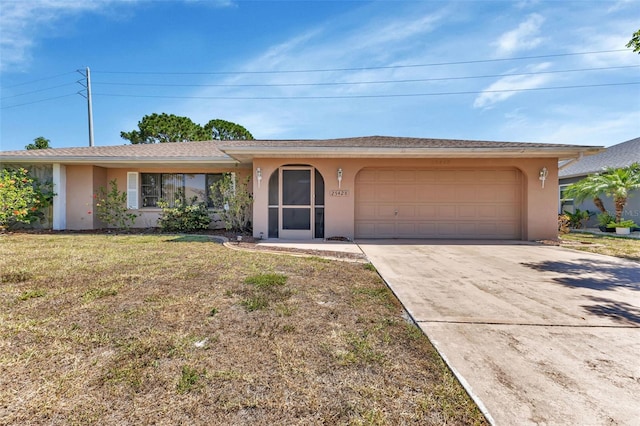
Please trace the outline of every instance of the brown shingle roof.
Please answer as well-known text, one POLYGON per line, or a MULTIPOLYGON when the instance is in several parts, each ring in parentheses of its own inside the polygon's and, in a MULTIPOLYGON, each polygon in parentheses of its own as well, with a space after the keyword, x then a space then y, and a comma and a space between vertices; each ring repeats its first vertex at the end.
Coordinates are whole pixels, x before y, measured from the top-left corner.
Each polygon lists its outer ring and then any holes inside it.
POLYGON ((35 159, 42 158, 56 159, 63 158, 92 158, 101 159, 118 158, 138 159, 143 160, 151 158, 156 159, 215 159, 228 160, 232 159, 220 150, 217 141, 206 141, 202 142, 172 143, 127 145, 86 147, 62 148, 56 148, 36 150, 5 151, 0 153, 1 158, 18 157, 31 158, 35 159))
POLYGON ((220 147, 224 150, 242 147, 276 148, 295 147, 342 148, 348 147, 355 148, 431 148, 453 148, 457 149, 472 148, 524 148, 575 147, 574 145, 536 143, 510 142, 485 141, 471 140, 439 139, 400 137, 375 136, 360 137, 314 140, 254 140, 220 141, 220 147))
POLYGON ((195 163, 220 164, 240 162, 249 163, 253 157, 277 156, 288 157, 302 156, 323 157, 367 157, 371 158, 392 156, 397 158, 408 157, 451 156, 455 157, 486 156, 518 157, 539 156, 562 158, 570 158, 580 152, 590 155, 601 151, 600 147, 554 144, 418 138, 372 136, 362 137, 316 140, 282 140, 214 141, 129 145, 11 151, 0 152, 0 162, 51 162, 92 164, 141 163, 148 164, 177 163, 184 164, 195 163))

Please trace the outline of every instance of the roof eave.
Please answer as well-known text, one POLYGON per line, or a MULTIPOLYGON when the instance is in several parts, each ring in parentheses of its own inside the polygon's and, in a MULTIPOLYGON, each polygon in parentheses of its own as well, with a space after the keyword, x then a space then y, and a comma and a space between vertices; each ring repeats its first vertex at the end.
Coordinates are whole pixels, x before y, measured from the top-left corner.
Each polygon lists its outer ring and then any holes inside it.
POLYGON ((180 165, 186 164, 197 165, 235 165, 239 163, 236 159, 225 157, 210 157, 206 158, 200 157, 132 157, 127 156, 111 157, 98 157, 94 156, 90 157, 80 156, 49 156, 45 157, 27 156, 6 156, 0 158, 0 162, 7 163, 51 164, 56 163, 70 165, 97 165, 101 164, 108 165, 140 165, 157 164, 180 165))
POLYGON ((576 148, 559 147, 541 148, 373 148, 351 147, 346 148, 290 147, 259 148, 253 147, 221 147, 227 154, 241 161, 246 161, 256 158, 272 158, 276 157, 289 158, 313 158, 317 157, 328 158, 530 158, 534 157, 541 158, 557 158, 561 160, 569 159, 579 155, 593 155, 603 151, 605 147, 592 147, 576 146, 576 148))

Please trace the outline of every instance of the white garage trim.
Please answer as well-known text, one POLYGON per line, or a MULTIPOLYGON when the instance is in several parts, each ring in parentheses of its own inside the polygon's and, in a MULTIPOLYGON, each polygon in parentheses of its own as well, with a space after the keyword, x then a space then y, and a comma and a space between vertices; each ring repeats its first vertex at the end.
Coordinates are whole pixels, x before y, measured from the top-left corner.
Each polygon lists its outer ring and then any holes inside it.
POLYGON ((516 169, 400 169, 368 168, 360 171, 356 178, 355 191, 355 238, 432 238, 475 239, 522 239, 522 173, 516 169))

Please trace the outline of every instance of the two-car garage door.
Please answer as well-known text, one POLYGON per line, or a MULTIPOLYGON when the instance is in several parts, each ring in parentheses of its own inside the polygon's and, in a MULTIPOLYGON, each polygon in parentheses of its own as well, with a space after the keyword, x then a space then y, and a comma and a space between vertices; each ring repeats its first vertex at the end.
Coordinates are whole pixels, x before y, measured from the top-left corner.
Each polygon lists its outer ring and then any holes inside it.
POLYGON ((437 238, 472 239, 521 239, 522 193, 521 173, 515 169, 485 170, 398 169, 362 169, 356 177, 355 194, 355 238, 437 238))

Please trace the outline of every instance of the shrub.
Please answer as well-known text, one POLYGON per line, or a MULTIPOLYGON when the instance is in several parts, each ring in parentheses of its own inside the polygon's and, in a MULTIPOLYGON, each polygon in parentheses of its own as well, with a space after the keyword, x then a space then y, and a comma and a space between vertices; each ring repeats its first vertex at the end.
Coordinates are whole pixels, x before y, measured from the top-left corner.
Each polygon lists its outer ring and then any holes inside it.
POLYGON ((637 226, 633 220, 622 220, 619 222, 612 222, 607 225, 608 228, 634 228, 637 226))
POLYGON ((565 214, 560 214, 562 215, 558 215, 558 230, 561 235, 567 234, 570 232, 569 227, 569 217, 565 214))
POLYGON ((43 209, 51 205, 53 200, 53 184, 49 182, 41 182, 36 178, 29 175, 27 170, 23 168, 15 170, 2 169, 0 172, 0 229, 10 228, 19 223, 24 223, 28 224, 37 221, 44 217, 43 209))
POLYGON ((564 213, 568 218, 570 226, 575 229, 580 229, 584 227, 584 223, 594 214, 588 210, 583 211, 577 208, 576 208, 575 212, 569 212, 565 210, 564 213))
POLYGON ((602 213, 597 215, 598 224, 601 226, 606 227, 609 223, 614 222, 615 222, 615 216, 614 216, 607 212, 608 213, 602 213))
POLYGON ((172 232, 191 232, 208 229, 211 221, 208 209, 205 203, 197 201, 197 197, 193 197, 187 202, 182 194, 178 194, 172 207, 166 200, 158 200, 158 206, 162 208, 162 215, 158 221, 159 226, 163 231, 172 232))
POLYGON ((96 214, 99 219, 110 227, 116 227, 124 229, 128 229, 134 222, 137 216, 127 208, 127 194, 118 190, 117 182, 115 179, 109 182, 110 189, 107 193, 107 188, 100 187, 97 194, 95 194, 96 201, 96 214))
POLYGON ((237 185, 232 175, 227 172, 223 178, 210 188, 211 197, 216 205, 223 205, 224 207, 220 214, 220 216, 225 225, 225 230, 244 231, 251 231, 252 206, 253 200, 252 196, 247 189, 251 178, 249 175, 244 182, 237 185))

